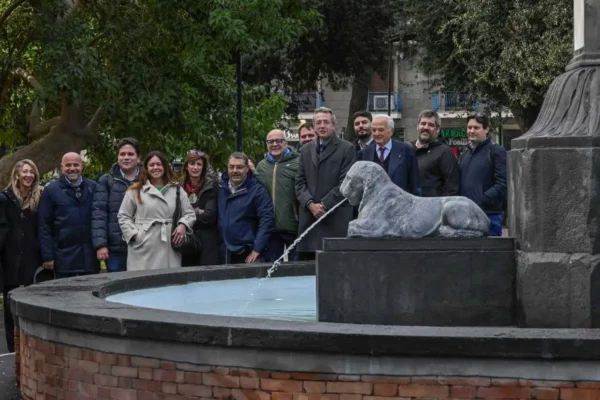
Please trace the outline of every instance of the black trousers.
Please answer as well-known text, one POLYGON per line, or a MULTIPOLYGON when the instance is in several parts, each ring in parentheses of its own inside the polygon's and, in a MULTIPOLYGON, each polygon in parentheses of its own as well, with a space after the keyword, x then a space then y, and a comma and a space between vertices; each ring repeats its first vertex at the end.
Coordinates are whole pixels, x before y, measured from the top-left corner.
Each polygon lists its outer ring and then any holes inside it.
POLYGON ((6 286, 3 291, 4 316, 5 332, 8 352, 13 353, 15 350, 15 338, 14 340, 15 332, 15 327, 13 318, 10 307, 10 304, 8 300, 8 293, 12 290, 18 288, 18 286, 6 286))

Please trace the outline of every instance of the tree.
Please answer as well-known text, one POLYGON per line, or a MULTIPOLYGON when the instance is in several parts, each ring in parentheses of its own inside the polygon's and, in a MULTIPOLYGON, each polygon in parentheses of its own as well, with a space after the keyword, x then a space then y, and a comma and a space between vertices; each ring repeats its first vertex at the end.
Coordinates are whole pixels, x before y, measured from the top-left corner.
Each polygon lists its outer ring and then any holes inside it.
MULTIPOLYGON (((391 32, 395 25, 400 11, 396 0, 373 0, 368 2, 359 0, 305 0, 305 6, 318 11, 321 17, 320 24, 307 32, 285 49, 264 48, 253 54, 248 70, 249 78, 257 82, 269 82, 275 80, 281 85, 281 89, 289 93, 315 89, 316 82, 324 78, 334 91, 352 85, 352 96, 349 109, 350 115, 357 111, 364 109, 367 103, 370 78, 374 71, 385 77, 387 73, 387 59, 389 51, 389 41, 393 39, 391 32)), ((346 132, 352 137, 354 133, 351 122, 346 132)))
MULTIPOLYGON (((235 83, 234 54, 266 46, 283 46, 299 37, 314 20, 314 12, 307 11, 299 0, 263 0, 256 2, 245 0, 169 0, 147 0, 140 2, 116 0, 0 0, 0 139, 12 145, 25 145, 0 161, 0 183, 6 183, 10 169, 18 159, 30 158, 37 162, 42 174, 58 166, 61 155, 68 151, 90 150, 90 156, 105 167, 114 157, 113 138, 135 136, 148 150, 159 148, 173 155, 197 145, 207 152, 216 164, 222 163, 235 145, 235 83)), ((250 156, 260 153, 264 145, 255 135, 263 135, 281 116, 286 100, 264 87, 248 85, 244 95, 245 143, 250 156)))
POLYGON ((447 89, 476 95, 485 101, 491 101, 510 108, 524 133, 533 123, 539 112, 546 90, 555 77, 562 73, 572 55, 572 26, 573 4, 572 0, 433 0, 426 2, 419 0, 402 0, 402 6, 405 10, 406 23, 402 30, 405 41, 414 40, 424 51, 418 65, 429 75, 439 77, 436 83, 447 89))

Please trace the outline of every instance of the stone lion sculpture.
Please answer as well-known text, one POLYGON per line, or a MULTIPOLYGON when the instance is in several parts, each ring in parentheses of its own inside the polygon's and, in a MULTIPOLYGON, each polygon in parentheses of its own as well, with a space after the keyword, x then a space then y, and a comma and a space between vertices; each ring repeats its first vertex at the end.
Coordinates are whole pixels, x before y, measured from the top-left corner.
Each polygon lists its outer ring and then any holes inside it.
POLYGON ((349 170, 340 188, 341 193, 355 206, 360 204, 358 218, 349 223, 348 237, 394 237, 417 238, 431 236, 458 237, 482 237, 488 234, 490 221, 481 208, 468 198, 459 196, 424 198, 409 194, 393 183, 383 168, 374 162, 358 161, 349 170))

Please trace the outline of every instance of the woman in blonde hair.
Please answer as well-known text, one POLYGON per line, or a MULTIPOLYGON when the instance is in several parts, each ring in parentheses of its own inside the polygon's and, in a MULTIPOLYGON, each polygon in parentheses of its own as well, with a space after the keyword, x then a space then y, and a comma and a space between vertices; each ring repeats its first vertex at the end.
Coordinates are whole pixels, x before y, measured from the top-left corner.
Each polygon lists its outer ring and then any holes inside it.
POLYGON ((182 256, 172 248, 172 243, 178 243, 185 240, 186 231, 191 232, 195 223, 196 217, 187 195, 177 182, 176 177, 164 155, 157 151, 153 151, 145 158, 139 182, 131 185, 125 195, 118 214, 118 219, 124 239, 128 246, 127 270, 146 270, 181 267, 182 256), (177 222, 177 226, 173 228, 173 218, 179 197, 181 217, 177 222))
POLYGON ((11 181, 6 190, 2 192, 0 200, 3 204, 5 211, 1 217, 5 217, 6 235, 4 239, 1 254, 1 263, 4 306, 4 315, 7 343, 9 352, 14 352, 14 324, 7 297, 9 291, 22 285, 26 286, 32 284, 37 269, 42 263, 38 233, 38 207, 42 189, 40 183, 40 177, 37 167, 33 161, 25 159, 16 163, 11 172, 11 181))

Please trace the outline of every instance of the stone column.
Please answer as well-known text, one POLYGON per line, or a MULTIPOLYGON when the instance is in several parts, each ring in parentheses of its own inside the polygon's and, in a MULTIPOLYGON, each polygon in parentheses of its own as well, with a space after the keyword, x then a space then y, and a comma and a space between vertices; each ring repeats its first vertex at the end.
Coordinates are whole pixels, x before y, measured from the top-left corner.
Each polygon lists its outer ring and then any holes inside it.
POLYGON ((517 276, 517 295, 521 325, 529 327, 600 327, 600 268, 596 268, 600 261, 600 0, 574 0, 574 55, 565 72, 551 84, 536 122, 526 134, 513 140, 508 160, 509 200, 509 231, 516 238, 518 251, 517 276))

